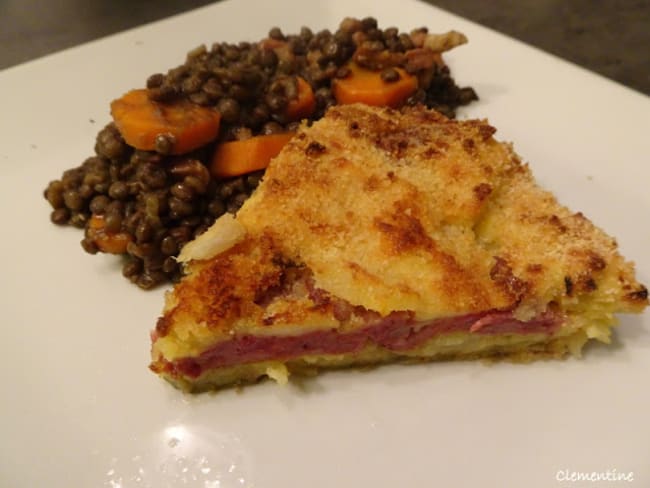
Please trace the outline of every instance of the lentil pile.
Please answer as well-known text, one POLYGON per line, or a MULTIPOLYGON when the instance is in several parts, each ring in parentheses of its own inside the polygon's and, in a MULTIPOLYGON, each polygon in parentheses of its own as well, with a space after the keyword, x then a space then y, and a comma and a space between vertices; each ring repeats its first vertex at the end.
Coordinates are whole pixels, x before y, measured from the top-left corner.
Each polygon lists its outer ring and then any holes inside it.
POLYGON ((141 288, 148 289, 181 276, 181 270, 175 258, 184 244, 203 232, 224 212, 235 213, 259 183, 263 170, 227 178, 215 177, 210 170, 210 161, 217 144, 256 136, 296 131, 299 121, 287 116, 287 106, 296 98, 300 78, 308 82, 316 102, 307 122, 319 119, 329 107, 337 103, 332 82, 350 76, 349 62, 379 72, 383 81, 390 83, 400 79, 400 70, 417 78, 417 88, 403 104, 424 104, 454 118, 456 108, 478 99, 472 88, 458 88, 439 54, 450 46, 434 50, 427 46, 437 39, 423 27, 406 34, 395 28, 380 29, 375 18, 355 19, 345 18, 335 32, 325 30, 315 33, 305 26, 298 34, 286 35, 277 27, 272 28, 265 39, 258 42, 214 43, 210 49, 201 46, 189 52, 185 63, 168 71, 151 75, 145 82, 149 100, 163 104, 183 99, 217 111, 221 118, 218 136, 215 140, 186 154, 171 154, 172 141, 165 133, 156 138, 154 150, 141 150, 128 145, 113 121, 97 134, 94 155, 75 168, 66 170, 60 179, 50 182, 43 194, 52 207, 51 219, 54 224, 74 226, 85 230, 81 245, 87 253, 107 252, 124 256, 123 275, 141 288))

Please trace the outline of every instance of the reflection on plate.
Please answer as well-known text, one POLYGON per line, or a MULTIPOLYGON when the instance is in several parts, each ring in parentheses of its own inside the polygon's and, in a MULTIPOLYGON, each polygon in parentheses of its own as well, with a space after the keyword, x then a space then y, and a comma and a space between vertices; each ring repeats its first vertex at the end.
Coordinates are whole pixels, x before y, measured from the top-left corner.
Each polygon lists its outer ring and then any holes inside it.
POLYGON ((111 457, 106 466, 105 479, 103 485, 115 488, 134 486, 145 488, 156 488, 182 486, 200 486, 204 488, 251 486, 250 477, 250 458, 237 437, 213 430, 182 424, 168 426, 149 439, 145 439, 141 442, 130 443, 129 448, 122 453, 121 457, 111 457))

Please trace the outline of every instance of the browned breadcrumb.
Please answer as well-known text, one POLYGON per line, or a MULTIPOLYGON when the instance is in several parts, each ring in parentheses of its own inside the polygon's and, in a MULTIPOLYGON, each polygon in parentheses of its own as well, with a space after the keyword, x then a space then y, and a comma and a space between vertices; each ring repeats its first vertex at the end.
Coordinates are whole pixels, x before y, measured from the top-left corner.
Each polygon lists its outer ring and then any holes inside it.
MULTIPOLYGON (((169 294, 164 317, 160 319, 153 351, 154 369, 162 370, 159 362, 198 353, 218 342, 240 334, 297 334, 318 329, 352 330, 365 324, 336 316, 335 301, 317 303, 303 288, 284 286, 288 270, 300 267, 308 270, 317 288, 336 298, 382 315, 407 310, 420 320, 494 310, 512 310, 524 321, 547 309, 559 310, 570 318, 591 315, 610 328, 612 312, 640 312, 647 304, 647 289, 635 279, 633 265, 618 254, 616 242, 582 215, 560 205, 552 194, 537 186, 527 165, 505 144, 493 139, 495 129, 483 120, 455 121, 419 106, 401 111, 352 105, 332 107, 324 119, 300 131, 270 165, 262 183, 235 218, 246 232, 240 243, 208 260, 191 262, 188 276, 169 294)), ((528 358, 538 355, 555 357, 578 350, 590 334, 578 330, 588 325, 578 321, 576 334, 582 334, 577 347, 558 337, 516 348, 486 348, 486 355, 528 358)), ((363 364, 397 359, 391 352, 384 356, 369 355, 358 360, 343 359, 341 364, 363 364)), ((264 373, 263 364, 254 364, 244 373, 254 379, 264 373)), ((459 350, 449 357, 472 357, 483 354, 459 350)), ((210 374, 198 381, 219 383, 210 374)), ((300 359, 286 363, 299 369, 300 359)), ((171 378, 180 383, 191 380, 171 378)))

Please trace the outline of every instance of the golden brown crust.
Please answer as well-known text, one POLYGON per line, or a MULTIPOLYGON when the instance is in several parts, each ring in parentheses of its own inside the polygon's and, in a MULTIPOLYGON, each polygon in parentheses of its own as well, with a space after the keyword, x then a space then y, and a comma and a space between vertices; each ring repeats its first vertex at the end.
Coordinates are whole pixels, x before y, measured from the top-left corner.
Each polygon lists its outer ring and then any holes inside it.
POLYGON ((289 289, 273 294, 286 283, 286 270, 299 265, 311 271, 317 287, 349 303, 385 315, 396 310, 411 310, 419 320, 500 309, 514 309, 519 319, 526 320, 553 305, 568 314, 582 314, 595 309, 594 321, 610 324, 613 311, 641 311, 647 304, 647 291, 634 277, 633 266, 618 254, 615 241, 591 223, 583 214, 569 211, 534 183, 530 170, 507 145, 493 139, 494 129, 483 120, 453 121, 421 107, 399 111, 354 105, 335 107, 311 127, 303 127, 270 166, 259 188, 239 211, 236 220, 245 230, 245 237, 233 247, 208 260, 189 263, 189 275, 168 295, 166 311, 158 326, 153 358, 175 358, 199 353, 214 343, 236 334, 286 334, 323 328, 353 328, 364 324, 342 323, 328 306, 315 302, 304 289, 289 289))
MULTIPOLYGON (((390 109, 373 109, 358 105, 333 107, 325 118, 293 140, 268 170, 263 184, 236 218, 254 235, 264 231, 274 236, 283 253, 313 269, 318 286, 353 303, 384 313, 398 309, 414 310, 420 318, 493 308, 507 308, 524 304, 536 309, 561 296, 566 282, 572 281, 572 295, 595 292, 595 283, 609 272, 607 266, 621 274, 622 285, 642 294, 630 267, 617 254, 615 243, 581 214, 573 214, 558 204, 554 197, 536 186, 530 172, 508 145, 493 140, 494 128, 482 120, 452 121, 432 111, 415 108, 402 114, 390 109)), ((630 293, 617 293, 616 299, 625 299, 630 293)))
POLYGON ((370 110, 362 106, 348 106, 331 109, 326 119, 293 140, 268 171, 260 191, 239 211, 238 220, 255 234, 260 229, 276 236, 283 253, 305 264, 314 271, 319 286, 355 304, 384 313, 397 309, 411 309, 423 316, 439 315, 513 306, 512 297, 489 278, 492 257, 487 253, 458 252, 457 242, 464 239, 466 248, 475 247, 472 235, 452 235, 458 230, 472 232, 469 224, 478 218, 486 204, 489 189, 518 164, 509 159, 507 149, 490 139, 493 129, 483 122, 473 121, 460 125, 432 111, 415 110, 404 115, 392 110, 370 110), (322 249, 322 242, 329 242, 327 252, 322 249), (350 263, 340 270, 337 263, 350 263), (475 158, 483 163, 470 164, 475 158))

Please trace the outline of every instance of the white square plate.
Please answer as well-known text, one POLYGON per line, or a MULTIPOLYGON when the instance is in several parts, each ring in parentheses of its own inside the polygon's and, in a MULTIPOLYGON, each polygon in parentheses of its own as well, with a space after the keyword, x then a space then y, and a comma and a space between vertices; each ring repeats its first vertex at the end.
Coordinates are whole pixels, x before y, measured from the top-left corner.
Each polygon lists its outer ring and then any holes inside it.
POLYGON ((8 487, 283 487, 505 487, 604 486, 612 482, 571 482, 571 472, 631 475, 635 486, 650 486, 650 385, 650 320, 648 314, 623 318, 613 346, 589 346, 583 359, 525 365, 466 363, 443 363, 330 373, 284 388, 269 382, 243 390, 187 397, 148 371, 149 332, 161 310, 163 290, 143 292, 122 279, 115 257, 86 255, 80 248, 81 231, 49 224, 49 208, 41 193, 48 182, 91 155, 96 133, 109 119, 108 102, 133 87, 142 86, 148 75, 181 64, 188 50, 203 43, 260 39, 274 24, 291 33, 303 26, 335 29, 343 16, 376 16, 383 27, 394 25, 405 31, 425 24, 434 31, 461 30, 471 41, 446 56, 458 84, 474 86, 482 99, 461 112, 461 117, 486 117, 529 163, 540 182, 574 210, 580 210, 618 239, 623 254, 636 261, 640 281, 650 282, 650 166, 650 99, 522 44, 417 1, 330 0, 326 2, 230 0, 120 34, 0 72, 0 206, 2 273, 0 378, 4 391, 0 409, 0 485, 8 487))

